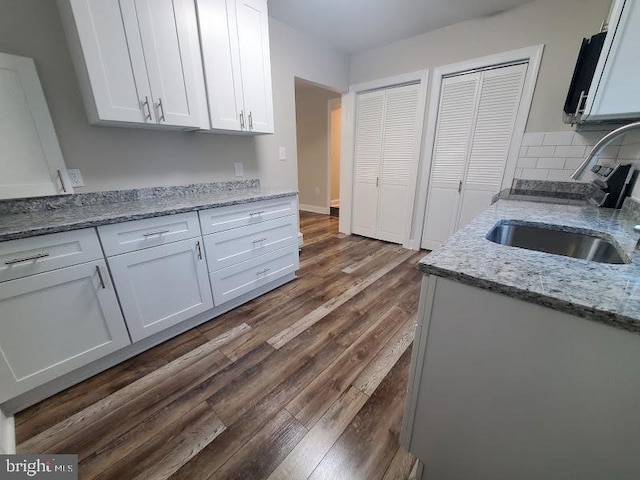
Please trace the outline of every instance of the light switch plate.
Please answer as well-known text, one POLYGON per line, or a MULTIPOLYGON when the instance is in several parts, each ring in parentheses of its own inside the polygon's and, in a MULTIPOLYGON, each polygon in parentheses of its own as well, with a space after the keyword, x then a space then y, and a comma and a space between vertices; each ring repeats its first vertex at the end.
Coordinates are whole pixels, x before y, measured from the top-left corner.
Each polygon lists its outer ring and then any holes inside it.
POLYGON ((234 165, 235 171, 235 175, 236 177, 240 177, 244 176, 244 172, 243 163, 241 162, 235 162, 234 165))
POLYGON ((286 151, 285 147, 279 147, 279 160, 283 161, 286 160, 286 151))
POLYGON ((71 183, 72 188, 73 187, 84 187, 85 185, 83 178, 79 169, 67 169, 67 174, 71 183))

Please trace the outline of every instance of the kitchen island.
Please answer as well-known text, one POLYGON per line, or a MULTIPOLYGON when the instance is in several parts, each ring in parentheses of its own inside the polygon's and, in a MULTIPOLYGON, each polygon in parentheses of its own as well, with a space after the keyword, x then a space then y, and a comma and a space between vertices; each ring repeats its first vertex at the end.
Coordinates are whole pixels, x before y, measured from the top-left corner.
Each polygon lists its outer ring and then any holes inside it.
POLYGON ((639 217, 630 210, 618 211, 593 207, 500 200, 421 262, 420 267, 424 273, 403 430, 403 445, 424 463, 423 479, 631 479, 640 476, 640 418, 636 412, 640 399, 640 335, 640 254, 635 248, 639 235, 632 230, 639 217), (486 239, 487 234, 499 221, 516 220, 522 224, 545 224, 564 231, 596 234, 616 246, 625 264, 607 264, 498 244, 486 239))

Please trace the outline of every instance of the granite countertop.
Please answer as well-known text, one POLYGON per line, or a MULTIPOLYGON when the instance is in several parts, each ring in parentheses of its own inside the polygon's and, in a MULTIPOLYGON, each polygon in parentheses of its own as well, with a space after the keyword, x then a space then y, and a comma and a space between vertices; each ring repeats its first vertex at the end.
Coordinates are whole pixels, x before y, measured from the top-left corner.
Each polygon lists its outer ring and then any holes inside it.
MULTIPOLYGON (((64 206, 48 205, 22 213, 8 213, 0 214, 0 241, 24 238, 34 236, 147 218, 237 204, 295 195, 299 192, 291 190, 261 188, 259 184, 246 187, 235 185, 235 188, 211 190, 204 189, 185 192, 174 186, 165 195, 151 198, 137 198, 131 199, 131 195, 123 195, 124 201, 118 201, 111 194, 121 192, 110 192, 104 195, 105 202, 101 203, 95 200, 90 204, 72 204, 68 200, 64 206)), ((95 198, 100 194, 93 194, 95 198)))
POLYGON ((458 232, 442 246, 425 257, 420 263, 421 271, 499 293, 627 330, 640 333, 640 251, 634 249, 639 235, 632 230, 638 222, 637 212, 598 208, 591 206, 558 205, 508 200, 500 200, 469 224, 458 232), (484 237, 498 221, 507 219, 563 226, 565 230, 601 232, 615 241, 631 263, 618 265, 600 263, 496 244, 484 237))

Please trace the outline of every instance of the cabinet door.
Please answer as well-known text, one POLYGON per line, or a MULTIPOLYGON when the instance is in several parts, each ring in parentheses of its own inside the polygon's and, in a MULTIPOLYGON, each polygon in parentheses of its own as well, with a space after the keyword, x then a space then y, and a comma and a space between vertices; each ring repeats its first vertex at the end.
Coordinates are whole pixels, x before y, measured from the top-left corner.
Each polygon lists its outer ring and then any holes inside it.
POLYGON ((614 6, 612 17, 602 53, 597 66, 586 107, 584 121, 595 121, 634 118, 640 118, 640 95, 638 95, 638 87, 640 80, 640 64, 638 60, 638 47, 640 43, 640 3, 632 0, 618 0, 614 6))
POLYGON ((235 2, 226 0, 196 0, 202 47, 203 64, 209 104, 209 112, 212 129, 240 131, 242 127, 240 114, 244 109, 238 47, 235 2))
POLYGON ((28 58, 5 54, 0 54, 0 169, 0 199, 72 193, 65 166, 54 128, 33 60, 28 58))
POLYGON ((7 400, 102 357, 131 343, 130 342, 116 296, 104 260, 100 260, 6 282, 0 284, 0 385, 0 403, 7 400))
POLYGON ((212 295, 201 240, 191 239, 108 258, 108 260, 125 318, 131 337, 134 342, 188 319, 213 307, 212 295))
POLYGON ((204 76, 201 59, 194 0, 127 0, 123 3, 135 3, 148 74, 154 101, 155 113, 159 123, 177 126, 208 128, 209 124, 206 112, 206 97, 204 91, 204 76))
POLYGON ((135 123, 156 123, 151 106, 152 99, 145 64, 135 10, 130 1, 106 0, 59 0, 60 9, 76 70, 80 78, 80 84, 88 114, 90 123, 128 122, 135 123))
POLYGON ((246 131, 260 133, 274 133, 270 55, 267 8, 267 2, 263 0, 236 0, 236 12, 238 44, 246 122, 246 131))

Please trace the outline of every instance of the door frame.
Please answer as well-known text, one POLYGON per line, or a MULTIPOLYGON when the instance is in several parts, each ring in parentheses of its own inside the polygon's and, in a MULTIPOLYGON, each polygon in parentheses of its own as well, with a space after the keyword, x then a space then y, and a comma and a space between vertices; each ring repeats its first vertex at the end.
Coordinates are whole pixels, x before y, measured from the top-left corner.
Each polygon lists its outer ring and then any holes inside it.
MULTIPOLYGON (((418 178, 421 156, 424 125, 426 118, 425 111, 428 87, 429 69, 424 69, 413 72, 366 82, 350 85, 349 92, 342 95, 342 111, 340 179, 340 201, 339 232, 349 235, 352 233, 352 221, 355 144, 356 96, 360 93, 398 86, 408 83, 419 82, 420 90, 417 110, 419 114, 416 126, 416 134, 412 167, 412 175, 416 180, 414 185, 409 185, 409 195, 408 204, 414 206, 419 185, 418 178)), ((411 234, 415 216, 409 210, 406 214, 405 227, 403 235, 403 247, 407 248, 418 249, 419 241, 411 242, 411 234)))
POLYGON ((455 63, 442 66, 435 68, 432 83, 427 116, 427 128, 425 137, 422 170, 419 181, 417 202, 414 214, 414 224, 420 226, 419 232, 416 232, 416 238, 410 247, 415 249, 426 248, 423 244, 423 234, 426 218, 429 183, 435 139, 442 81, 443 77, 455 74, 461 74, 475 70, 501 66, 517 62, 527 62, 528 66, 522 93, 521 101, 516 118, 513 134, 501 187, 501 189, 509 188, 513 181, 519 152, 530 110, 545 44, 533 46, 455 63))
MULTIPOLYGON (((330 212, 332 204, 331 192, 332 186, 332 166, 331 149, 333 140, 332 135, 332 111, 336 105, 340 106, 342 109, 342 102, 341 98, 328 99, 327 106, 327 113, 328 117, 327 122, 327 204, 330 212)), ((342 163, 342 159, 340 159, 340 163, 342 163)))

